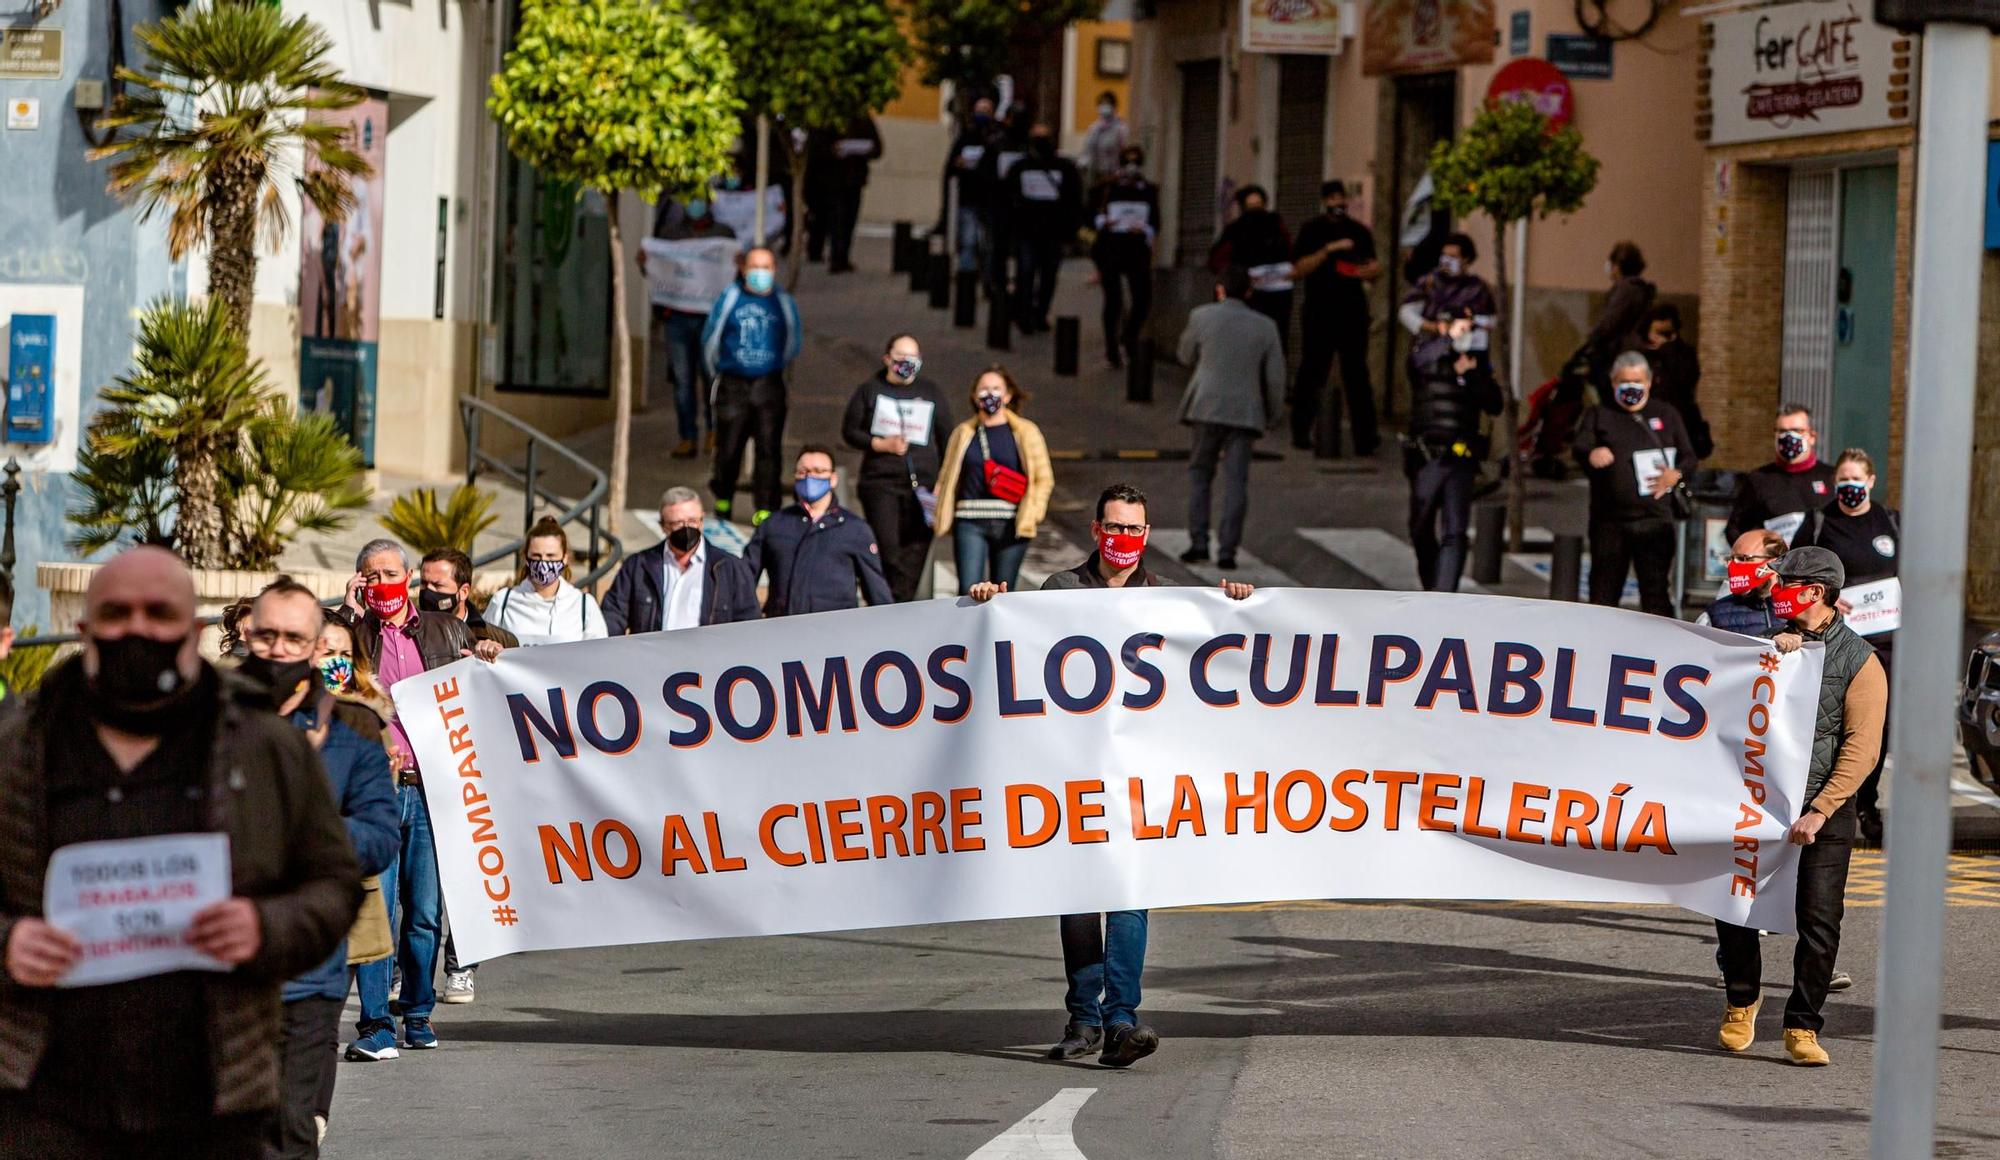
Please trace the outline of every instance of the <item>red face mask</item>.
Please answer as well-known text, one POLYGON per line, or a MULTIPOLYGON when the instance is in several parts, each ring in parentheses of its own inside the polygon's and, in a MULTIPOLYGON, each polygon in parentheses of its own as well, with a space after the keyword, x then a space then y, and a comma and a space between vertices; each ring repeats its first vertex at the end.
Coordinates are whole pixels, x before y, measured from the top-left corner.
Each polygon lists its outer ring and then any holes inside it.
POLYGON ((1101 557, 1118 569, 1130 567, 1138 563, 1144 552, 1147 537, 1143 535, 1105 533, 1099 536, 1098 546, 1101 557))
POLYGON ((1727 584, 1730 594, 1742 595, 1751 591, 1764 582, 1768 574, 1769 562, 1741 562, 1731 560, 1727 565, 1727 584))
POLYGON ((368 608, 378 616, 385 619, 399 615, 407 604, 409 596, 407 583, 378 583, 367 586, 364 590, 364 598, 368 608))
POLYGON ((1808 594, 1808 589, 1815 586, 1805 584, 1785 585, 1781 583, 1774 587, 1771 596, 1772 610, 1778 617, 1789 620, 1798 618, 1807 610, 1820 602, 1819 596, 1808 594))

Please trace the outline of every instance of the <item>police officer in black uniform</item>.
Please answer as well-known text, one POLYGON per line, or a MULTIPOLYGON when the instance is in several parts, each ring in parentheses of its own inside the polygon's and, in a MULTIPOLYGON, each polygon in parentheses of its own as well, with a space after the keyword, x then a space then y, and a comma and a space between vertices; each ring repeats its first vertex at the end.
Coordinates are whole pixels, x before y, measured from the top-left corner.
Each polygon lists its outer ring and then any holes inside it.
POLYGON ((838 507, 834 494, 838 479, 832 449, 812 443, 801 450, 795 465, 795 493, 798 501, 759 524, 742 556, 753 577, 770 577, 763 615, 773 617, 858 607, 857 587, 870 607, 894 603, 882 566, 873 531, 862 517, 838 507))
POLYGON ((1499 414, 1504 402, 1474 320, 1469 312, 1450 323, 1446 332, 1421 338, 1410 360, 1414 369, 1411 423, 1404 444, 1405 471, 1410 483, 1410 534, 1417 556, 1420 581, 1426 591, 1457 591, 1465 558, 1471 505, 1478 465, 1488 449, 1481 416, 1499 414))

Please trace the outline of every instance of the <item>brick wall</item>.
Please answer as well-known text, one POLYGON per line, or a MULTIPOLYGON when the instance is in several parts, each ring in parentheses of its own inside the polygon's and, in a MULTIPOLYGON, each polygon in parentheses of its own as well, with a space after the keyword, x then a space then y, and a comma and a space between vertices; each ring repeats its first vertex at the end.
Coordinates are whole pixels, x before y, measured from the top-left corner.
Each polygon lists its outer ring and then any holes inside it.
POLYGON ((1969 527, 1966 600, 1968 616, 1989 625, 2000 625, 2000 341, 1994 341, 2000 334, 2000 254, 1987 250, 1982 265, 1980 339, 1977 369, 1977 397, 1973 436, 1973 474, 1969 527))

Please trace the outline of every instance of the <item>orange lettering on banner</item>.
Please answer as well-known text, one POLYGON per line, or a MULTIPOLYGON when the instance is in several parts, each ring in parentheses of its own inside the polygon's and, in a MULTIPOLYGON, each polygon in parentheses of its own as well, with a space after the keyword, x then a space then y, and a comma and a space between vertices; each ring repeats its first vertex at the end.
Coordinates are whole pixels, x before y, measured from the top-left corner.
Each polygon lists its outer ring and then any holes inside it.
POLYGON ((981 803, 981 791, 975 787, 954 788, 949 793, 953 820, 952 851, 977 851, 985 849, 986 844, 984 838, 969 834, 968 830, 981 824, 983 813, 966 807, 981 803))
POLYGON ((1205 836, 1206 832, 1201 802, 1193 778, 1188 775, 1177 775, 1175 783, 1175 797, 1165 825, 1166 836, 1170 838, 1177 836, 1182 828, 1190 828, 1194 836, 1205 836))
POLYGON ((593 876, 583 824, 579 821, 569 822, 569 837, 567 841, 557 828, 546 824, 537 827, 549 882, 554 885, 562 884, 563 878, 558 861, 568 866, 570 873, 580 881, 591 881, 593 876))
POLYGON ((1393 831, 1399 829, 1401 805, 1403 790, 1419 781, 1419 774, 1413 771, 1375 770, 1372 779, 1386 787, 1383 823, 1384 830, 1393 831))
POLYGON ((1248 810, 1252 815, 1252 827, 1255 833, 1262 834, 1268 831, 1268 772, 1258 769, 1254 774, 1251 787, 1247 792, 1242 789, 1235 771, 1227 772, 1225 782, 1225 832, 1232 835, 1238 833, 1238 813, 1248 810))
POLYGON ((1542 836, 1528 832, 1524 826, 1545 821, 1546 815, 1543 810, 1532 808, 1528 804, 1530 800, 1545 801, 1549 798, 1551 791, 1549 787, 1527 783, 1516 783, 1513 789, 1506 831, 1507 840, 1541 845, 1546 841, 1542 836))
POLYGON ((662 873, 666 876, 673 876, 678 863, 686 862, 697 874, 707 874, 707 867, 682 815, 667 815, 664 824, 662 873))
POLYGON ((1596 799, 1588 794, 1566 789, 1559 789, 1555 798, 1549 841, 1552 845, 1567 846, 1571 835, 1575 836, 1575 844, 1582 849, 1596 849, 1589 827, 1597 818, 1599 809, 1596 799))
POLYGON ((1419 830, 1432 830, 1455 831, 1457 827, 1449 821, 1440 821, 1438 816, 1441 811, 1456 810, 1460 803, 1457 797, 1449 795, 1446 791, 1458 789, 1462 781, 1458 775, 1434 772, 1426 772, 1422 778, 1418 826, 1419 830))
POLYGON ((739 856, 731 856, 726 851, 720 831, 718 815, 713 812, 706 812, 702 815, 709 853, 710 866, 718 873, 743 870, 747 868, 747 861, 739 856))
POLYGON ((1128 795, 1134 840, 1155 840, 1164 837, 1163 827, 1148 822, 1142 779, 1135 777, 1128 779, 1128 795))
POLYGON ((903 831, 908 817, 908 809, 901 798, 893 795, 878 795, 867 798, 870 824, 871 846, 874 858, 881 859, 887 858, 887 844, 894 843, 898 857, 908 857, 911 849, 903 831))
POLYGON ((944 853, 947 849, 943 823, 946 815, 946 803, 943 795, 930 791, 921 791, 912 796, 915 815, 912 838, 916 855, 920 856, 932 851, 944 853))
POLYGON ((825 803, 828 836, 835 861, 848 861, 866 859, 868 854, 867 848, 852 845, 850 839, 861 836, 866 826, 858 819, 850 820, 850 816, 860 811, 861 804, 858 798, 831 799, 825 803))
POLYGON ((1344 817, 1330 814, 1329 829, 1339 832, 1353 832, 1366 824, 1369 816, 1368 804, 1351 787, 1357 784, 1365 784, 1369 778, 1368 770, 1347 769, 1334 777, 1331 786, 1333 800, 1351 811, 1344 817))
POLYGON ((614 879, 631 878, 640 869, 640 846, 632 830, 621 821, 607 819, 594 826, 591 838, 591 849, 595 863, 614 879), (614 860, 609 852, 608 835, 616 834, 622 840, 623 859, 614 860))
POLYGON ((1068 806, 1067 840, 1073 844, 1088 844, 1109 841, 1109 834, 1105 830, 1089 828, 1085 823, 1104 816, 1106 807, 1100 802, 1084 802, 1085 795, 1102 796, 1105 787, 1101 780, 1066 782, 1065 793, 1068 806))
POLYGON ((1025 783, 1005 786, 1005 805, 1008 822, 1008 843, 1012 848, 1032 848, 1041 846, 1051 840, 1061 828, 1061 805, 1055 794, 1040 785, 1025 783), (1032 798, 1041 808, 1041 818, 1033 832, 1027 828, 1023 815, 1022 804, 1032 798))
POLYGON ((1293 770, 1284 775, 1278 782, 1273 793, 1272 807, 1280 826, 1292 833, 1303 833, 1317 828, 1326 811, 1326 788, 1317 775, 1307 770, 1293 770), (1304 813, 1292 813, 1294 791, 1299 785, 1307 788, 1307 807, 1304 813))
POLYGON ((821 816, 819 803, 805 803, 805 820, 809 850, 813 863, 824 863, 828 860, 821 825, 821 816))
POLYGON ((1469 836, 1499 839, 1503 837, 1501 829, 1480 824, 1486 781, 1483 777, 1473 776, 1467 778, 1467 788, 1461 832, 1469 836))
POLYGON ((784 850, 777 844, 776 825, 780 820, 800 818, 799 808, 791 805, 776 805, 767 810, 760 821, 760 843, 765 854, 773 863, 786 867, 804 866, 808 860, 804 854, 784 850))

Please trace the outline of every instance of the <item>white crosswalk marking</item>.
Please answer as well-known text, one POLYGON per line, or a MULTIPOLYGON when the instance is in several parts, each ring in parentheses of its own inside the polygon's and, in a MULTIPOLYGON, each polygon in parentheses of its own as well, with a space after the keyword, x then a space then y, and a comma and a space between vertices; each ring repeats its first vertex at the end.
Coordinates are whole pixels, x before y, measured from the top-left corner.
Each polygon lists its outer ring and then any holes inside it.
MULTIPOLYGON (((1379 528, 1298 528, 1300 536, 1355 568, 1385 589, 1393 591, 1415 591, 1421 588, 1418 578, 1415 553, 1411 545, 1392 534, 1379 528)), ((1482 593, 1487 591, 1473 580, 1461 577, 1459 592, 1482 593)))
POLYGON ((1054 1097, 973 1153, 967 1160, 1087 1160, 1073 1139, 1073 1122, 1079 1110, 1097 1089, 1093 1088, 1064 1088, 1054 1097))
MULTIPOLYGON (((1283 571, 1269 564, 1240 545, 1236 554, 1238 569, 1225 572, 1212 563, 1185 565, 1189 571, 1209 583, 1219 583, 1225 579, 1249 583, 1258 587, 1298 587, 1298 582, 1283 571)), ((1169 558, 1176 558, 1190 546, 1191 540, 1186 529, 1154 527, 1149 538, 1149 552, 1169 558)))
MULTIPOLYGON (((1508 559, 1545 580, 1549 578, 1552 568, 1552 556, 1545 554, 1521 553, 1509 553, 1508 559)), ((1621 598, 1621 606, 1635 609, 1639 607, 1639 590, 1636 579, 1628 572, 1621 598)), ((1582 557, 1579 576, 1579 599, 1588 599, 1591 568, 1591 556, 1586 552, 1582 557)))

